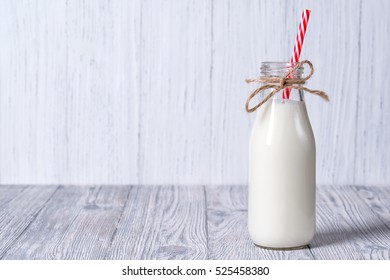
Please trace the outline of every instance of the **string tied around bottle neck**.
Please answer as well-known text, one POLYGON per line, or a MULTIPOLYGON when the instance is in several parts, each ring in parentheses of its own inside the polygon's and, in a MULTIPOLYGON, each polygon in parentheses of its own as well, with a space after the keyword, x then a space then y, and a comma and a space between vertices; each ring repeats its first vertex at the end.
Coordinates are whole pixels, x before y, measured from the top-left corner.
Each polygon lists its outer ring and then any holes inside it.
POLYGON ((325 92, 317 90, 312 90, 302 86, 306 81, 310 79, 314 72, 314 68, 312 64, 309 60, 304 60, 297 63, 284 75, 280 77, 271 77, 263 76, 257 79, 246 79, 246 83, 258 83, 263 84, 252 91, 248 97, 246 101, 245 109, 249 113, 253 112, 256 110, 266 102, 274 95, 280 91, 286 88, 301 90, 305 91, 318 96, 325 100, 325 101, 329 101, 329 97, 325 92), (273 89, 270 93, 263 98, 255 107, 249 108, 249 104, 252 98, 259 94, 268 89, 273 89), (302 78, 294 78, 292 75, 293 72, 303 66, 304 64, 308 64, 310 70, 308 75, 302 78))

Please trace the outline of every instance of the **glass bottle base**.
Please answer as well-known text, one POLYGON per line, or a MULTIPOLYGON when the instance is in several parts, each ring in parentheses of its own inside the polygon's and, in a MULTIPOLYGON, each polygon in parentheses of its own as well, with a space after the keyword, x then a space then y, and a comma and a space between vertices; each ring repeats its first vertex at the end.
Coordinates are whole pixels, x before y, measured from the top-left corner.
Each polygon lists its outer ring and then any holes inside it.
POLYGON ((307 249, 309 248, 309 244, 303 245, 292 247, 270 247, 264 246, 257 244, 253 243, 255 246, 263 249, 272 250, 278 250, 282 251, 293 250, 307 249))

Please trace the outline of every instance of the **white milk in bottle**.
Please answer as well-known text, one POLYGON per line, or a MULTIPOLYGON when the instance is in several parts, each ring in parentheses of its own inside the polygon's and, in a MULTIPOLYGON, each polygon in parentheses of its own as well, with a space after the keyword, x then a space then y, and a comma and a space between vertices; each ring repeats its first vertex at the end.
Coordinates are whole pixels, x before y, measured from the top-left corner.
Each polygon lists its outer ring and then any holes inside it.
MULTIPOLYGON (((256 118, 252 129, 249 147, 249 174, 248 197, 248 228, 251 239, 257 245, 268 248, 287 249, 302 247, 309 244, 315 234, 315 190, 316 186, 315 165, 315 142, 304 100, 303 91, 292 89, 288 99, 283 99, 281 90, 256 110, 256 118)), ((262 76, 283 76, 292 66, 288 63, 278 63, 268 62, 262 64, 262 76)), ((294 78, 299 77, 303 71, 302 67, 295 71, 294 78)))

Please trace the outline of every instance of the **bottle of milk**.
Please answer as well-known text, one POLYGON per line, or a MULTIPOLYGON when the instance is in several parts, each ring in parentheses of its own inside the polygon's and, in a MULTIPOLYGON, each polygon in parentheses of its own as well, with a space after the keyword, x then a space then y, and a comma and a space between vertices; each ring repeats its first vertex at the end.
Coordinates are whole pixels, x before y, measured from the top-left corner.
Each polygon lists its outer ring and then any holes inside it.
MULTIPOLYGON (((305 104, 303 91, 291 89, 289 99, 282 99, 283 89, 257 109, 255 122, 252 129, 249 147, 249 175, 248 198, 248 228, 251 239, 258 246, 275 249, 290 249, 303 247, 309 244, 315 234, 315 222, 316 156, 315 141, 305 104)), ((292 67, 290 63, 268 62, 262 62, 261 73, 263 77, 280 77, 286 74, 292 67)), ((303 66, 293 72, 294 78, 302 77, 303 66)))

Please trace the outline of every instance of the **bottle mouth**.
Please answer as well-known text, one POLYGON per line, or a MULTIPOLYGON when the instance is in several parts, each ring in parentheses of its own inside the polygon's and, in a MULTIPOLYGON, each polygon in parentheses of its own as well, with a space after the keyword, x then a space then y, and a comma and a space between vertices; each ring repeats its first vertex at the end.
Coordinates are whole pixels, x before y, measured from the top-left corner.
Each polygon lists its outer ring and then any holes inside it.
MULTIPOLYGON (((281 77, 287 74, 297 63, 298 62, 276 62, 266 61, 268 62, 263 62, 261 63, 260 72, 262 76, 271 77, 281 77)), ((301 66, 293 72, 293 75, 298 78, 301 77, 304 71, 304 67, 302 66, 301 66)))

